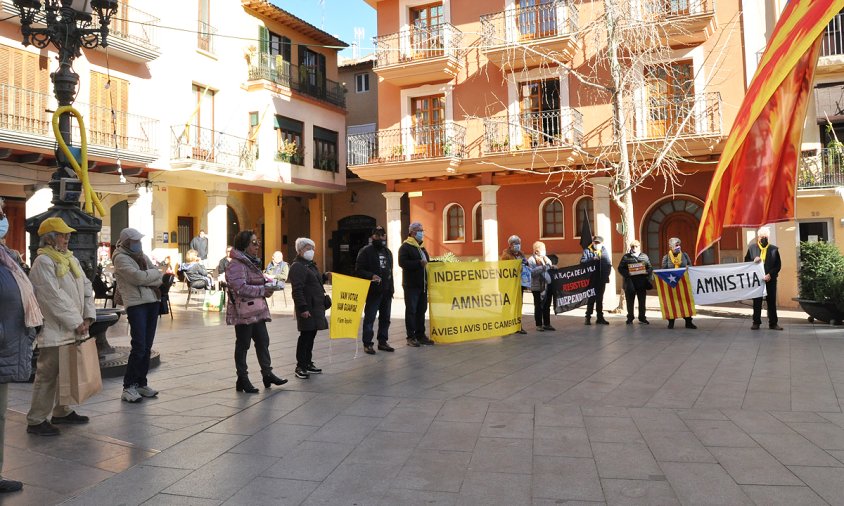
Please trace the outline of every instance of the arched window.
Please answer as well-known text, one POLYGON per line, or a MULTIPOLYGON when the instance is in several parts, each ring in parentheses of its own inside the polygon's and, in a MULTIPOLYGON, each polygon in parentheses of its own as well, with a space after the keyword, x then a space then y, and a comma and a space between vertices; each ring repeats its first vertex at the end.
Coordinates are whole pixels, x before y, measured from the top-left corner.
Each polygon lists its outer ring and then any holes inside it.
POLYGON ((549 198, 542 203, 540 212, 541 220, 541 237, 546 238, 562 238, 564 235, 564 220, 562 203, 557 198, 549 198))
POLYGON ((578 200, 575 206, 575 228, 574 232, 575 236, 579 238, 581 233, 584 217, 584 210, 589 219, 591 229, 594 231, 595 224, 594 219, 594 212, 593 201, 590 196, 585 196, 578 200))
POLYGON ((479 201, 475 206, 473 212, 473 241, 483 241, 483 226, 482 209, 482 205, 479 201))
POLYGON ((444 215, 445 221, 444 225, 445 235, 445 241, 461 241, 465 240, 465 220, 463 208, 458 204, 452 204, 447 206, 444 215))

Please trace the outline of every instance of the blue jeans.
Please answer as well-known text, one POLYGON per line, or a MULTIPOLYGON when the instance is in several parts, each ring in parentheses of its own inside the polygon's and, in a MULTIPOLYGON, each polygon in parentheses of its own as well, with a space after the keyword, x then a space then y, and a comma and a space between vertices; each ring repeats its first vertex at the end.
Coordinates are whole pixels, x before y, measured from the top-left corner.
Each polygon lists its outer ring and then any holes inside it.
POLYGON ((373 344, 374 326, 377 312, 378 322, 377 340, 381 343, 386 343, 388 339, 388 332, 390 324, 390 320, 392 295, 383 293, 365 301, 364 315, 362 336, 363 344, 368 346, 373 344))
POLYGON ((124 377, 124 389, 133 385, 147 386, 147 375, 149 368, 150 356, 157 325, 160 302, 156 301, 126 308, 127 318, 130 325, 131 343, 131 349, 124 377))
POLYGON ((425 336, 425 314, 427 310, 427 294, 424 288, 404 288, 406 305, 405 318, 407 338, 417 338, 425 336))

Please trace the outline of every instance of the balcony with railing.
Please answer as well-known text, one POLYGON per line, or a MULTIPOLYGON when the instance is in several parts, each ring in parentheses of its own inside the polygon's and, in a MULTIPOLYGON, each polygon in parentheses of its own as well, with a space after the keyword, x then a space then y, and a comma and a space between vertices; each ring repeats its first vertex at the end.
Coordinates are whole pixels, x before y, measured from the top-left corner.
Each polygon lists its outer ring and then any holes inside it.
POLYGON ((719 92, 709 92, 688 96, 679 96, 651 97, 636 106, 629 120, 632 124, 633 139, 638 141, 661 140, 675 138, 707 138, 722 136, 721 111, 721 98, 719 92))
POLYGON ((357 134, 348 136, 347 164, 352 165, 374 165, 401 162, 417 162, 436 161, 443 167, 442 159, 460 160, 466 155, 465 135, 466 131, 465 127, 449 122, 437 125, 381 130, 376 132, 357 134))
MULTIPOLYGON (((156 40, 156 34, 160 19, 121 0, 118 7, 117 14, 112 18, 109 27, 108 45, 109 51, 117 51, 124 57, 131 60, 141 62, 149 62, 159 57, 161 52, 156 40)), ((98 26, 100 21, 94 13, 94 24, 98 26)))
POLYGON ((804 152, 801 158, 798 175, 798 189, 844 187, 844 150, 837 148, 824 148, 816 151, 804 152))
MULTIPOLYGON (((699 45, 707 41, 714 33, 717 27, 717 21, 715 13, 715 0, 643 0, 639 6, 641 18, 645 25, 645 35, 653 28, 656 32, 655 37, 660 43, 673 47, 686 47, 699 45)), ((644 30, 635 22, 630 28, 634 30, 644 30)))
POLYGON ((498 153, 549 148, 553 149, 579 147, 583 138, 583 120, 582 115, 579 111, 569 108, 564 108, 559 110, 523 113, 515 117, 499 116, 484 119, 484 141, 483 150, 485 154, 498 153))
POLYGON ((501 12, 481 16, 481 29, 483 36, 483 52, 490 61, 500 68, 510 71, 517 71, 542 65, 552 64, 556 60, 567 64, 572 58, 577 48, 578 11, 574 2, 570 0, 557 0, 528 7, 514 7, 501 12))
POLYGON ((179 169, 188 169, 220 174, 240 176, 246 176, 255 170, 255 165, 257 148, 256 144, 245 139, 222 132, 192 125, 181 124, 171 127, 171 167, 179 169))
POLYGON ((819 74, 825 74, 836 73, 844 71, 844 11, 833 17, 821 37, 821 50, 816 72, 819 74))
POLYGON ((286 61, 279 55, 272 55, 264 53, 251 54, 249 60, 248 77, 249 81, 264 80, 272 82, 280 86, 345 109, 345 99, 346 89, 340 83, 326 78, 319 70, 305 66, 297 66, 286 61))
POLYGON ((413 26, 396 33, 375 37, 375 43, 377 47, 374 71, 382 78, 398 86, 409 86, 449 80, 456 75, 460 67, 459 54, 463 35, 461 31, 449 23, 445 23, 425 28, 413 26))
POLYGON ((198 20, 197 37, 197 49, 210 54, 215 54, 215 41, 217 30, 216 28, 205 22, 198 20))

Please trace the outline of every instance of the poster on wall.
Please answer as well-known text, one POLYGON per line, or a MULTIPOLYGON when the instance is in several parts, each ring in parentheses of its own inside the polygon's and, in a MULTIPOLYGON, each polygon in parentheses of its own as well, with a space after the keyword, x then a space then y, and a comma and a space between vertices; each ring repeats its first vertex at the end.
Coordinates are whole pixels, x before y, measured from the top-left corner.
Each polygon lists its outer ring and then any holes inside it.
POLYGON ((163 232, 162 241, 163 244, 168 244, 169 242, 169 233, 167 232, 163 232))

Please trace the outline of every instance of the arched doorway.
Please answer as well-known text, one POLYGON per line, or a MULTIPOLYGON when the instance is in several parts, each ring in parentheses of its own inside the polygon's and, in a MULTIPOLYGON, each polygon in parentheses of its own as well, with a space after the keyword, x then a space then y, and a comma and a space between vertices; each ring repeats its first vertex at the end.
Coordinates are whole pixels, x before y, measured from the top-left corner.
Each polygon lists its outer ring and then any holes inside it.
POLYGON ((235 236, 240 232, 240 226, 237 214, 231 206, 227 206, 227 245, 232 245, 234 241, 235 236))
MULTIPOLYGON (((702 213, 702 204, 692 197, 681 196, 667 199, 655 204, 647 214, 644 222, 643 249, 648 255, 654 265, 658 265, 666 251, 668 239, 675 236, 680 239, 684 250, 693 258, 695 242, 702 213)), ((705 265, 718 263, 718 249, 717 244, 704 252, 699 263, 705 265)))

